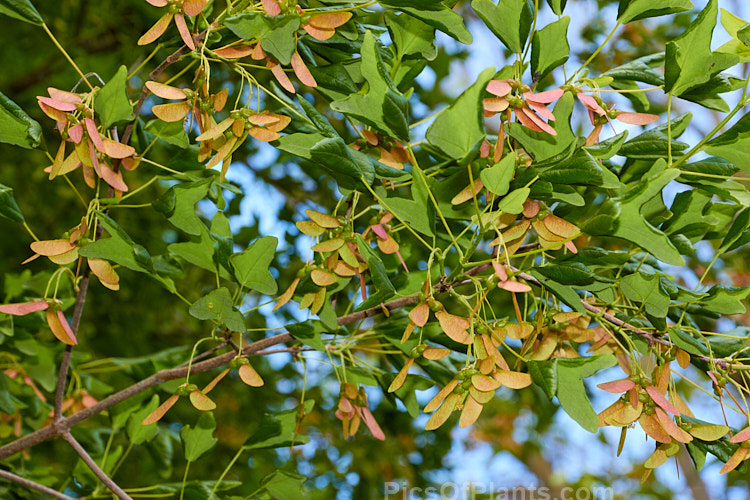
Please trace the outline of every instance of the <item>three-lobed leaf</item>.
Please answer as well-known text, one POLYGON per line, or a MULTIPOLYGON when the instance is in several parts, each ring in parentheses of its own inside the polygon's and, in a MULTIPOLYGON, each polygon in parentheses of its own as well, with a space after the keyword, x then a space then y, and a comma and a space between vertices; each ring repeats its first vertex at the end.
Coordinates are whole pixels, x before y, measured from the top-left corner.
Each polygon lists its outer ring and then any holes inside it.
POLYGON ((202 412, 194 427, 187 425, 182 428, 180 432, 185 458, 189 462, 193 462, 216 445, 218 439, 212 435, 216 428, 216 423, 212 412, 202 412))
POLYGON ((235 276, 240 284, 244 287, 254 290, 267 295, 273 295, 277 293, 278 288, 275 280, 269 271, 270 264, 273 260, 278 242, 278 238, 271 236, 265 236, 258 239, 242 252, 237 254, 232 255, 229 259, 234 269, 235 276))
POLYGON ((99 118, 100 123, 106 130, 116 125, 134 120, 133 106, 128 99, 127 90, 127 79, 128 71, 125 66, 120 66, 115 74, 98 92, 94 101, 94 108, 99 118))

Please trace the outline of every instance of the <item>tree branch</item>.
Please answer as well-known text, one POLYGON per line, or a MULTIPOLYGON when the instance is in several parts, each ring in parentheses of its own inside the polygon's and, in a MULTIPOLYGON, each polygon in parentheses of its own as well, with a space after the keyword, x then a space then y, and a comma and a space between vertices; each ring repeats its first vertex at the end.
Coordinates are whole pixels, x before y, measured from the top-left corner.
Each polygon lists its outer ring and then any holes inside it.
POLYGON ((293 347, 268 350, 261 351, 254 354, 256 356, 263 356, 272 354, 285 353, 289 353, 294 355, 301 352, 311 351, 315 351, 316 349, 309 347, 293 346, 293 347))
MULTIPOLYGON (((670 348, 675 345, 669 340, 666 333, 667 338, 663 338, 654 333, 641 329, 606 312, 603 308, 595 306, 586 301, 581 299, 582 306, 588 311, 600 316, 608 322, 619 327, 626 329, 648 341, 651 344, 659 344, 670 348)), ((713 358, 706 356, 689 353, 692 358, 714 365, 724 370, 733 368, 735 366, 729 360, 713 358)), ((543 288, 543 284, 529 274, 522 272, 517 272, 516 276, 530 283, 543 288)), ((510 266, 514 271, 518 270, 510 266)), ((659 331, 659 335, 663 334, 659 331)))
POLYGON ((75 438, 67 431, 62 433, 63 440, 64 438, 78 454, 81 458, 97 477, 121 500, 132 500, 132 498, 128 495, 110 478, 106 474, 96 463, 75 438))
MULTIPOLYGON (((62 407, 67 377, 73 346, 67 345, 63 355, 59 371, 56 389, 54 407, 54 420, 59 421, 62 417, 62 407)), ((76 337, 79 328, 85 302, 90 279, 90 270, 86 264, 82 264, 86 266, 76 299, 71 328, 76 337)))
MULTIPOLYGON (((40 429, 18 439, 0 448, 0 460, 4 459, 32 446, 61 435, 66 432, 73 426, 88 419, 113 406, 150 388, 171 380, 186 377, 188 370, 187 366, 170 369, 162 370, 100 401, 92 406, 40 429)), ((275 345, 291 341, 292 337, 288 332, 271 337, 265 338, 245 346, 242 351, 242 355, 252 355, 275 345)), ((190 370, 191 374, 201 373, 226 364, 235 357, 236 353, 232 351, 199 363, 194 364, 190 370)))
POLYGON ((195 356, 191 359, 177 366, 177 368, 185 367, 198 360, 205 358, 209 356, 215 352, 227 346, 228 344, 225 340, 223 342, 195 356))
MULTIPOLYGON (((163 370, 112 395, 92 406, 22 437, 0 448, 0 460, 47 440, 61 435, 66 432, 73 426, 137 394, 162 383, 187 376, 188 370, 187 365, 181 365, 175 368, 163 370)), ((381 314, 385 311, 390 311, 418 302, 418 296, 401 298, 361 311, 337 318, 339 326, 348 324, 381 314)), ((583 307, 613 324, 629 330, 649 341, 671 347, 671 343, 667 340, 656 336, 652 333, 638 328, 606 312, 601 308, 581 300, 583 307)), ((268 354, 271 352, 263 352, 272 346, 292 341, 293 337, 288 332, 262 339, 247 345, 242 350, 242 356, 268 354)), ((190 373, 195 374, 204 372, 226 364, 236 357, 236 351, 232 351, 192 365, 190 373)), ((726 359, 712 359, 706 356, 691 355, 696 359, 724 368, 732 368, 726 359)), ((436 292, 444 292, 452 288, 470 283, 470 279, 452 283, 441 282, 433 287, 436 292)), ((535 277, 511 267, 518 277, 539 287, 544 287, 535 277)), ((490 268, 491 264, 484 263, 468 270, 464 275, 469 276, 476 275, 490 268)), ((216 347, 210 350, 215 353, 216 347)))
POLYGON ((0 477, 16 483, 31 489, 33 489, 60 500, 74 500, 73 498, 59 492, 48 487, 22 477, 7 471, 0 469, 0 477))

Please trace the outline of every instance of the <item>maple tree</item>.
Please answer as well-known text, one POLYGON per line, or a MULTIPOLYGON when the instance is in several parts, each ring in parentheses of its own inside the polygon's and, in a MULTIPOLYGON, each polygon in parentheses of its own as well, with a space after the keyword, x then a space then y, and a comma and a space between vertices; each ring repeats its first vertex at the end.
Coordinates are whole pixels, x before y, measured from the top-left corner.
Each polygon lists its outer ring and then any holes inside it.
MULTIPOLYGON (((0 140, 33 159, 13 182, 0 184, 0 214, 22 244, 6 254, 4 300, 0 308, 0 465, 9 492, 21 497, 34 489, 55 498, 156 495, 192 498, 286 498, 297 494, 307 478, 271 465, 249 490, 236 461, 246 453, 265 453, 306 443, 318 432, 332 436, 331 420, 354 449, 367 431, 384 448, 396 434, 411 442, 420 413, 427 414, 419 431, 445 436, 453 423, 514 443, 499 426, 498 401, 513 401, 516 418, 525 404, 543 421, 560 408, 585 431, 619 428, 621 452, 630 434, 643 430, 653 451, 638 472, 642 481, 685 449, 698 469, 713 455, 724 473, 745 469, 750 454, 746 298, 750 293, 741 254, 750 238, 747 180, 750 121, 744 113, 748 94, 749 24, 711 0, 697 13, 690 1, 619 0, 613 30, 582 63, 571 57, 565 0, 444 1, 404 0, 243 1, 145 0, 142 29, 104 79, 66 51, 30 0, 0 0, 0 13, 46 33, 70 71, 35 96, 39 113, 0 93, 0 140), (483 69, 455 99, 426 90, 417 76, 439 67, 437 32, 470 47, 473 38, 464 21, 470 12, 492 33, 511 63, 483 69), (663 16, 685 20, 660 48, 617 62, 600 53, 616 33, 663 16), (242 197, 263 198, 269 185, 284 194, 282 241, 258 223, 238 229, 242 197), (677 140, 691 128, 692 112, 674 116, 677 109, 712 110, 719 122, 689 143, 677 140), (130 454, 149 455, 162 479, 117 476, 120 467, 141 468, 130 454), (243 192, 241 166, 272 150, 276 168, 250 170, 257 183, 243 192), (688 386, 705 391, 716 410, 711 420, 696 419, 688 386), (65 470, 44 471, 44 464, 59 451, 56 437, 81 460, 65 470), (216 475, 195 462, 222 447, 233 448, 216 475), (712 51, 712 35, 718 19, 732 40, 712 51), (174 477, 173 440, 183 444, 179 473, 174 477), (587 385, 584 380, 605 370, 611 381, 587 385), (329 372, 308 381, 309 366, 326 366, 329 372), (249 429, 228 437, 238 420, 250 420, 249 429), (174 338, 153 340, 162 329, 181 331, 174 338), (296 387, 289 397, 277 389, 284 379, 296 387), (64 187, 64 196, 47 196, 50 184, 64 187), (597 415, 590 399, 609 401, 597 415), (266 358, 285 355, 283 368, 266 358), (38 193, 31 202, 17 193, 38 193)), ((367 496, 395 476, 385 468, 367 480, 367 496)))

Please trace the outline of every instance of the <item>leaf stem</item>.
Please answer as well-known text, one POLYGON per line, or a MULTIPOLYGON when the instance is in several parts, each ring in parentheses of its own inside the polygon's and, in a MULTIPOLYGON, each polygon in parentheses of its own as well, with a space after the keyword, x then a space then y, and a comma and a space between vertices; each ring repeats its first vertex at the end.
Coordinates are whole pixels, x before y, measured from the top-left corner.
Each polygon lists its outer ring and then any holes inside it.
POLYGON ((582 70, 588 66, 604 47, 614 35, 616 31, 622 23, 618 22, 617 23, 602 43, 591 55, 584 63, 581 67, 577 69, 575 73, 566 81, 566 84, 570 84, 582 70))
POLYGON ((184 495, 184 491, 187 479, 190 466, 191 462, 187 461, 184 474, 183 476, 181 488, 180 493, 180 500, 183 500, 184 495))
POLYGON ((83 81, 87 84, 92 91, 94 88, 88 80, 85 75, 77 65, 75 62, 53 34, 44 22, 41 26, 46 33, 50 38, 54 44, 72 66, 79 75, 83 81))
POLYGON ((223 481, 225 477, 244 451, 245 451, 245 447, 243 445, 237 452, 223 471, 218 479, 215 483, 212 489, 208 500, 212 500, 219 486, 223 481))
POLYGON ((748 77, 745 82, 743 93, 741 98, 733 110, 723 119, 692 148, 675 162, 672 166, 673 168, 677 168, 691 157, 702 149, 704 145, 712 139, 714 135, 718 133, 747 103, 747 95, 748 83, 750 83, 750 77, 748 77))

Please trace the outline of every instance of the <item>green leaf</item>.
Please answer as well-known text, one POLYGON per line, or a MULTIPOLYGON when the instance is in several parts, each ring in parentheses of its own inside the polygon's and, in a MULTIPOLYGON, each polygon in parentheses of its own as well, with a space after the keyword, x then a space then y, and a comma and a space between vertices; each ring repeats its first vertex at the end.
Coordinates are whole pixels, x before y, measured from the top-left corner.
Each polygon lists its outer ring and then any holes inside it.
POLYGON ((180 432, 185 457, 188 462, 193 462, 206 452, 213 448, 218 441, 213 435, 216 428, 216 424, 212 412, 202 412, 194 428, 189 425, 184 426, 180 432))
POLYGON ((377 49, 375 38, 369 30, 365 34, 361 49, 361 70, 362 76, 368 84, 363 92, 350 95, 342 99, 331 102, 331 109, 341 112, 375 128, 386 135, 394 137, 404 142, 409 142, 409 106, 407 100, 396 87, 387 71, 384 63, 377 49))
POLYGON ((569 16, 565 16, 560 19, 535 32, 532 43, 532 49, 531 68, 532 74, 540 73, 542 78, 548 74, 554 69, 562 65, 568 60, 570 49, 567 38, 567 32, 570 21, 569 16))
POLYGON ((39 13, 29 0, 0 0, 0 14, 4 14, 12 18, 16 19, 40 26, 44 24, 44 21, 39 13))
POLYGON ((750 25, 747 25, 741 29, 737 32, 737 37, 742 43, 746 45, 750 45, 750 25))
POLYGON ((361 236, 357 234, 356 239, 360 253, 365 259, 369 267, 369 272, 374 286, 377 292, 371 295, 355 309, 356 311, 363 310, 381 303, 387 301, 395 295, 396 291, 388 276, 387 272, 383 263, 379 256, 371 249, 369 245, 361 236))
POLYGON ((660 318, 666 317, 671 302, 669 296, 661 286, 659 276, 655 275, 648 275, 640 273, 635 273, 623 277, 620 282, 620 288, 627 298, 634 301, 642 303, 645 310, 650 315, 660 318))
MULTIPOLYGON (((243 449, 249 450, 254 449, 275 448, 288 447, 309 442, 308 437, 298 433, 297 424, 301 409, 297 408, 274 414, 264 413, 255 433, 244 443, 243 449)), ((306 399, 304 405, 304 414, 309 414, 312 410, 315 403, 313 399, 306 399)))
POLYGON ((228 17, 223 21, 224 25, 237 36, 243 39, 260 41, 262 49, 270 54, 283 65, 289 65, 296 48, 296 32, 300 27, 300 16, 296 14, 289 14, 274 16, 270 16, 257 12, 247 12, 228 17))
POLYGON ((568 0, 547 0, 547 2, 552 9, 555 14, 559 16, 561 16, 566 5, 567 1, 568 0))
POLYGON ((539 385, 550 400, 553 398, 557 392, 558 377, 557 376, 557 362, 562 358, 554 358, 546 361, 540 361, 532 360, 528 361, 528 366, 529 372, 535 384, 539 385))
POLYGON ((416 166, 412 166, 412 174, 411 199, 393 197, 386 199, 388 210, 393 212, 398 218, 404 221, 417 231, 428 236, 434 236, 435 220, 434 208, 428 197, 429 187, 427 179, 421 169, 416 166))
POLYGON ((40 143, 42 138, 42 132, 39 123, 34 120, 29 116, 16 104, 6 96, 0 92, 0 142, 16 145, 28 149, 36 148, 40 143))
POLYGON ((728 161, 746 172, 750 172, 750 114, 745 114, 728 130, 707 143, 704 149, 707 154, 717 156, 728 161))
POLYGON ((134 446, 149 441, 155 437, 159 431, 157 423, 146 425, 142 425, 143 420, 155 410, 159 405, 159 397, 155 394, 148 403, 140 410, 130 414, 127 421, 126 430, 127 435, 130 441, 134 446))
POLYGON ((379 4, 386 6, 399 9, 402 8, 414 8, 424 10, 443 10, 447 7, 439 1, 433 0, 379 0, 379 4))
POLYGON ((539 172, 539 178, 550 182, 557 185, 561 184, 566 185, 591 185, 602 186, 608 189, 616 189, 620 187, 620 183, 616 176, 607 170, 602 168, 600 162, 591 154, 585 149, 579 150, 571 157, 555 163, 539 172))
POLYGON ((307 320, 302 322, 288 324, 286 327, 293 338, 321 352, 326 352, 326 345, 323 341, 320 334, 329 332, 321 320, 307 320))
POLYGON ((16 406, 13 401, 10 394, 7 382, 8 378, 4 373, 0 375, 0 411, 8 415, 13 415, 16 410, 16 406))
POLYGON ((502 199, 497 206, 497 210, 507 213, 514 214, 520 214, 523 210, 523 205, 530 195, 530 189, 526 187, 522 187, 512 191, 504 197, 502 199))
POLYGON ((558 358, 546 361, 529 361, 529 371, 533 379, 545 392, 550 398, 556 394, 563 409, 577 422, 585 429, 593 433, 597 432, 599 428, 597 415, 594 411, 586 394, 586 390, 582 379, 590 376, 603 369, 614 366, 617 362, 616 357, 610 353, 605 355, 565 359, 567 358, 558 358))
POLYGON ((521 54, 528 36, 533 17, 534 9, 533 3, 528 0, 500 0, 497 5, 491 0, 473 0, 470 5, 485 24, 510 51, 516 54, 521 54))
MULTIPOLYGON (((620 155, 635 159, 649 159, 653 160, 661 158, 667 159, 669 152, 670 143, 667 133, 667 129, 665 124, 645 131, 624 144, 619 152, 620 155)), ((674 140, 681 134, 692 119, 692 113, 687 113, 671 121, 672 126, 671 131, 672 135, 671 148, 673 156, 679 155, 690 146, 685 143, 674 140)))
POLYGON ((205 225, 197 215, 195 209, 195 204, 207 196, 210 189, 211 179, 205 179, 200 181, 187 183, 178 184, 169 188, 154 204, 155 209, 165 214, 170 222, 176 227, 191 235, 200 235, 205 229, 205 225))
POLYGON ((592 284, 595 280, 595 275, 590 269, 580 262, 568 262, 534 268, 536 271, 544 276, 564 285, 580 286, 592 284))
POLYGON ((696 470, 701 471, 704 465, 706 460, 707 450, 701 449, 693 443, 687 443, 686 446, 691 458, 692 458, 694 465, 695 463, 696 470))
POLYGON ((0 216, 1 216, 16 222, 23 223, 25 220, 17 204, 13 195, 13 188, 0 184, 0 216))
POLYGON ((574 95, 567 91, 557 102, 553 110, 556 120, 548 123, 556 132, 558 136, 553 136, 547 133, 533 131, 517 123, 510 123, 509 128, 509 135, 518 140, 530 154, 532 154, 536 162, 541 162, 566 153, 569 157, 577 139, 570 126, 570 119, 574 105, 574 95))
POLYGON ((446 7, 436 10, 426 10, 410 7, 401 7, 400 10, 445 33, 463 44, 471 44, 473 40, 471 33, 467 30, 462 16, 458 13, 446 7))
POLYGON ((115 74, 99 91, 96 96, 94 104, 95 110, 103 127, 108 129, 118 124, 134 120, 133 106, 128 99, 127 90, 127 78, 128 72, 126 66, 120 66, 118 70, 115 74))
POLYGON ((186 132, 182 121, 172 122, 165 122, 159 119, 155 119, 150 121, 145 125, 144 130, 149 132, 158 138, 169 144, 185 149, 190 146, 190 141, 186 132))
MULTIPOLYGON (((136 411, 140 409, 142 403, 145 398, 134 398, 128 399, 112 407, 108 412, 108 416, 111 422, 112 430, 118 430, 123 429, 126 425, 130 416, 136 411)), ((156 402, 158 408, 158 396, 156 402)))
POLYGON ((739 212, 722 242, 719 248, 719 252, 725 252, 741 237, 743 233, 750 225, 750 209, 746 208, 739 212))
MULTIPOLYGON (((437 55, 437 48, 435 44, 435 37, 434 28, 415 18, 405 14, 397 15, 391 12, 386 12, 386 22, 393 41, 396 47, 399 59, 408 58, 423 58, 429 60, 434 60, 437 55)), ((432 0, 429 3, 435 4, 432 0)))
POLYGON ((243 316, 234 308, 232 298, 229 291, 225 286, 212 291, 208 294, 198 300, 190 307, 189 312, 191 316, 203 320, 213 320, 225 325, 230 330, 236 332, 244 332, 246 329, 243 316))
POLYGON ((620 0, 618 15, 618 22, 623 24, 642 19, 687 11, 693 8, 693 4, 688 0, 659 0, 657 3, 652 0, 620 0))
POLYGON ((278 238, 271 236, 265 236, 258 239, 251 245, 241 253, 232 255, 230 261, 234 269, 235 276, 240 284, 249 289, 255 290, 262 294, 271 295, 276 294, 278 290, 277 283, 269 271, 270 264, 273 260, 278 242, 278 238))
MULTIPOLYGON (((649 223, 641 212, 642 207, 657 195, 661 196, 664 187, 677 177, 680 173, 673 170, 666 170, 648 179, 643 179, 641 183, 629 191, 620 202, 620 212, 616 219, 614 230, 606 236, 615 236, 634 243, 650 253, 658 259, 669 264, 680 266, 684 264, 684 260, 667 235, 649 223)), ((654 169, 657 170, 666 168, 666 162, 661 159, 656 162, 654 169)))
POLYGON ((608 70, 600 75, 603 77, 610 77, 616 80, 634 81, 646 83, 650 85, 663 85, 664 81, 663 76, 652 68, 657 64, 659 65, 663 64, 664 56, 664 52, 638 58, 616 67, 608 70))
POLYGON ((745 63, 750 61, 750 45, 739 39, 739 32, 748 25, 745 21, 728 11, 722 8, 720 16, 721 22, 724 27, 732 39, 717 49, 718 52, 723 52, 738 55, 740 63, 745 63))
POLYGON ((207 229, 205 227, 201 229, 200 237, 197 241, 193 241, 170 244, 167 248, 172 253, 178 256, 189 263, 207 270, 211 272, 216 272, 217 268, 214 261, 215 243, 207 229))
POLYGON ((581 303, 581 299, 573 288, 569 286, 561 284, 543 275, 536 270, 532 270, 530 274, 536 278, 541 283, 544 288, 548 290, 560 300, 576 311, 585 314, 586 311, 581 303))
MULTIPOLYGON (((340 175, 345 175, 348 180, 355 179, 360 180, 369 185, 375 178, 375 164, 367 157, 364 162, 366 155, 349 147, 329 124, 324 134, 312 133, 298 133, 281 136, 274 144, 279 150, 313 161, 330 172, 340 185, 346 183, 346 179, 342 179, 340 175)), ((308 115, 318 125, 314 114, 308 111, 308 115)), ((316 111, 317 115, 322 120, 326 120, 316 111)))
MULTIPOLYGON (((319 112, 312 103, 302 96, 298 94, 297 97, 299 103, 305 113, 313 123, 316 128, 321 132, 323 136, 330 138, 340 138, 339 134, 324 115, 319 112)), ((357 92, 356 88, 350 91, 352 93, 357 92)), ((306 134, 317 136, 320 134, 306 134)))
POLYGON ((83 257, 105 259, 135 271, 150 272, 154 269, 150 256, 145 248, 133 242, 129 235, 112 219, 104 213, 96 211, 96 215, 99 223, 110 236, 82 246, 79 250, 79 254, 83 257))
POLYGON ((496 164, 489 168, 481 170, 480 177, 485 188, 496 195, 501 196, 505 195, 509 189, 510 181, 512 180, 516 164, 516 153, 512 152, 504 157, 496 164))
MULTIPOLYGON (((331 172, 338 182, 342 183, 341 174, 353 179, 361 180, 366 184, 371 184, 374 179, 374 169, 371 163, 360 162, 356 161, 353 154, 355 150, 351 149, 340 137, 335 138, 324 138, 320 140, 311 147, 308 152, 311 159, 331 172)), ((291 140, 288 139, 282 142, 285 145, 289 144, 291 140)), ((295 136, 306 135, 308 134, 291 134, 295 136)))
POLYGON ((600 159, 608 159, 614 156, 618 152, 628 136, 628 131, 626 130, 618 134, 596 144, 582 148, 585 151, 595 158, 600 159))
POLYGON ((694 88, 682 94, 681 98, 698 104, 704 107, 725 113, 730 111, 730 106, 718 95, 720 94, 736 90, 744 85, 744 81, 733 77, 725 73, 720 73, 712 77, 709 81, 694 88))
MULTIPOLYGON (((558 365, 558 389, 557 396, 561 406, 570 417, 582 426, 586 430, 592 433, 598 432, 599 426, 597 415, 593 409, 586 393, 585 388, 580 374, 576 370, 562 369, 558 365)), ((612 362, 597 369, 605 368, 615 364, 614 358, 612 358, 612 362)))
POLYGON ((690 190, 677 195, 670 209, 675 215, 661 228, 669 233, 671 237, 681 234, 690 239, 701 238, 712 228, 718 224, 719 220, 716 216, 710 213, 711 203, 710 205, 711 195, 698 190, 690 190))
POLYGON ((305 476, 281 470, 277 470, 262 479, 261 485, 272 498, 282 500, 291 500, 305 497, 307 491, 303 484, 308 480, 305 476))
POLYGON ((746 308, 742 302, 750 293, 750 287, 727 287, 720 285, 715 285, 708 291, 708 296, 700 301, 700 305, 713 312, 726 315, 737 314, 745 314, 746 308))
POLYGON ((446 157, 461 160, 476 152, 485 136, 483 117, 482 99, 487 84, 495 72, 495 68, 487 68, 479 75, 476 82, 459 96, 451 106, 440 113, 426 132, 426 140, 446 157))
POLYGON ((711 52, 711 39, 717 16, 717 0, 710 0, 692 24, 680 35, 667 43, 665 58, 665 92, 678 96, 709 81, 713 76, 737 63, 739 57, 735 55, 717 52, 711 52))
POLYGON ((217 242, 217 250, 216 254, 218 263, 226 269, 231 271, 232 267, 229 260, 234 251, 234 245, 232 232, 229 220, 225 213, 218 211, 213 217, 209 231, 211 238, 217 242))

